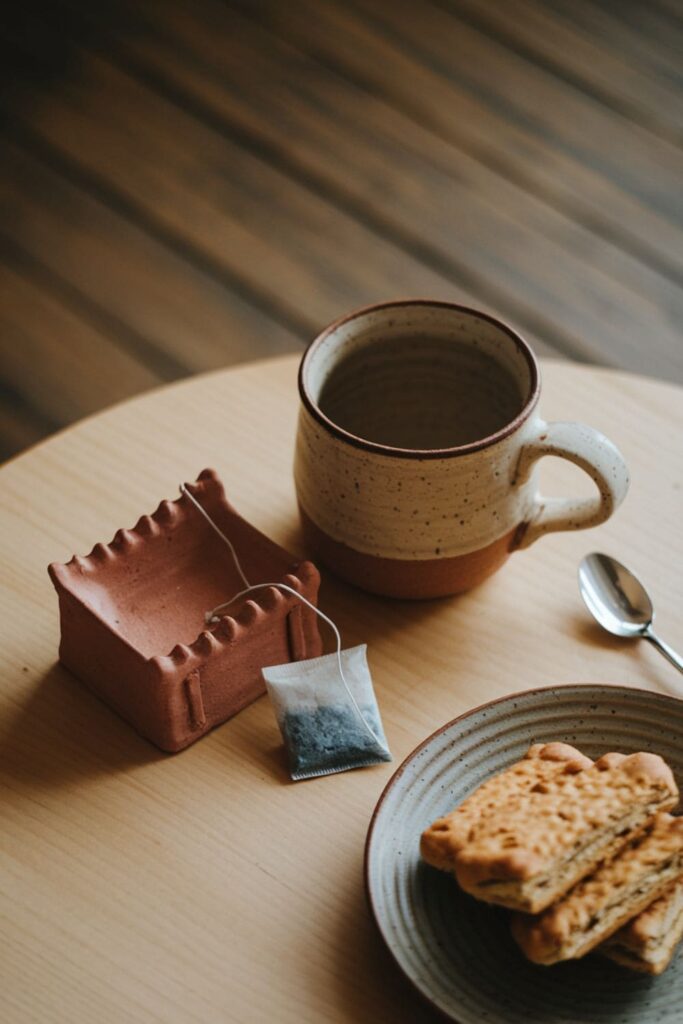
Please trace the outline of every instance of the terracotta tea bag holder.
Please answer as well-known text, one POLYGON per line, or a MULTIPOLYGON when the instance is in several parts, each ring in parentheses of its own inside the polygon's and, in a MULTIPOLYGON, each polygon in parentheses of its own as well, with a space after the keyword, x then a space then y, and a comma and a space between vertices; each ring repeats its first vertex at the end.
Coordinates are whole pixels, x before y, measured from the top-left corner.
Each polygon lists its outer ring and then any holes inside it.
MULTIPOLYGON (((132 530, 120 529, 110 544, 97 543, 88 557, 74 556, 68 564, 50 564, 49 573, 59 596, 61 626, 60 661, 139 732, 164 751, 179 751, 265 693, 261 667, 315 657, 323 652, 315 613, 294 596, 273 586, 255 591, 252 598, 237 600, 215 624, 205 625, 205 614, 244 588, 229 550, 185 495, 173 501, 162 501, 153 515, 143 515, 132 530)), ((226 499, 217 473, 207 469, 187 488, 231 541, 251 582, 282 582, 316 604, 320 576, 312 562, 296 563, 294 558, 239 516, 226 499)))

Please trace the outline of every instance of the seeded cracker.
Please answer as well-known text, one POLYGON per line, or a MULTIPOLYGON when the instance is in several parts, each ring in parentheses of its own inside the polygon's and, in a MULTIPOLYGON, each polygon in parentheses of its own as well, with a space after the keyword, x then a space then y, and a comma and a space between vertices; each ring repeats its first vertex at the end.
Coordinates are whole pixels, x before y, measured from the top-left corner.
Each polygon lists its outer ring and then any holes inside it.
POLYGON ((483 822, 500 816, 504 809, 522 794, 564 772, 569 764, 578 771, 591 766, 593 762, 573 747, 564 743, 554 742, 547 744, 538 744, 531 747, 524 759, 484 783, 456 809, 433 823, 421 836, 421 856, 431 865, 445 871, 455 871, 457 856, 476 835, 475 825, 481 828, 483 822))
POLYGON ((512 920, 513 936, 527 957, 534 962, 547 965, 584 956, 660 896, 683 875, 683 819, 663 813, 657 815, 652 825, 636 839, 632 841, 612 860, 602 865, 592 874, 580 882, 558 903, 537 916, 514 914, 512 920))
POLYGON ((661 974, 672 960, 677 945, 683 936, 683 877, 666 890, 664 894, 620 929, 595 951, 632 970, 655 975, 661 974))
POLYGON ((658 811, 674 808, 679 794, 670 769, 659 756, 647 753, 606 755, 593 764, 571 746, 551 744, 532 748, 524 760, 488 783, 485 800, 482 787, 451 814, 436 821, 422 836, 421 849, 424 859, 434 866, 454 872, 461 887, 481 900, 534 914, 551 905, 606 858, 612 857, 625 843, 645 827, 658 811), (465 835, 465 823, 471 824, 465 835))

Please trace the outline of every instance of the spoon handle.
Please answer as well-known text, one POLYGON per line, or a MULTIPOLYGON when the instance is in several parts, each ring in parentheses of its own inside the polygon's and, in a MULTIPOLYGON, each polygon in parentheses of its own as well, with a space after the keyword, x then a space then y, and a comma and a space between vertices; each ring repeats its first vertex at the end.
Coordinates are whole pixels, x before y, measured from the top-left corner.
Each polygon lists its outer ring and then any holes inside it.
POLYGON ((667 644, 655 635, 650 628, 643 633, 644 637, 652 643, 677 669, 683 673, 683 658, 679 655, 667 644))

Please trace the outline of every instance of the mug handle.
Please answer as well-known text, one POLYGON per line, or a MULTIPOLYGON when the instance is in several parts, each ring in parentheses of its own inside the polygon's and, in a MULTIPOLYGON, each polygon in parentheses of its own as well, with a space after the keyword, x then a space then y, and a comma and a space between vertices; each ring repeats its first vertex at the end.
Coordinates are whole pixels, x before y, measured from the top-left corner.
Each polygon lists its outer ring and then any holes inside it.
POLYGON ((600 432, 583 424, 572 422, 558 422, 547 424, 542 421, 538 424, 537 436, 523 445, 517 465, 513 485, 521 485, 527 481, 537 460, 546 456, 555 456, 567 459, 582 469, 594 480, 600 494, 591 498, 548 498, 536 494, 530 517, 520 528, 514 547, 520 549, 528 547, 542 535, 550 532, 590 528, 606 521, 621 503, 627 492, 629 484, 629 473, 624 459, 617 447, 600 432))

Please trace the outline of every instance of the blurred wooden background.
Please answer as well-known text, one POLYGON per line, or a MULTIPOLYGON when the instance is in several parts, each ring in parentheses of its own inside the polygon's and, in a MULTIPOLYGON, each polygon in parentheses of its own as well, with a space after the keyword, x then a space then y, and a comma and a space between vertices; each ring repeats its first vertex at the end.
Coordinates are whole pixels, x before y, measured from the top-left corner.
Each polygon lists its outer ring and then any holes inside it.
POLYGON ((108 2, 24 0, 3 15, 0 116, 0 454, 6 457, 73 420, 164 381, 245 360, 299 350, 327 321, 363 303, 405 295, 447 298, 495 311, 521 329, 540 353, 621 367, 683 383, 683 153, 683 5, 677 0, 229 0, 151 0, 108 2))

